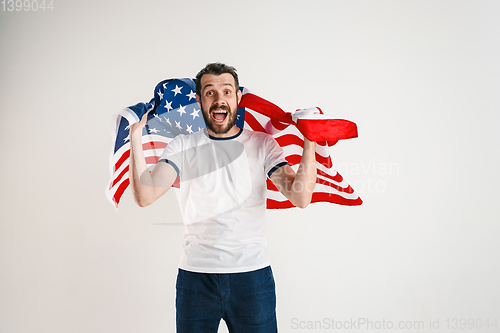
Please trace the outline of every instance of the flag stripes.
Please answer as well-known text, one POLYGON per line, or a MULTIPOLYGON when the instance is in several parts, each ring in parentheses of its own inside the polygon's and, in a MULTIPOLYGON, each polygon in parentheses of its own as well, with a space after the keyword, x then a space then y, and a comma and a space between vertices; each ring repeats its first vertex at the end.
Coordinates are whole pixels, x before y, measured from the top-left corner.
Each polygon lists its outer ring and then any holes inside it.
MULTIPOLYGON (((110 167, 111 179, 106 191, 107 198, 117 207, 123 194, 130 184, 128 174, 129 170, 130 144, 128 140, 128 129, 131 124, 137 122, 147 110, 152 110, 142 137, 144 155, 150 171, 159 159, 164 149, 173 138, 180 133, 186 134, 202 129, 204 124, 194 97, 194 82, 190 79, 172 79, 163 81, 156 86, 154 98, 148 103, 142 103, 123 109, 115 118, 116 126, 113 133, 113 150, 110 157, 110 167), (181 110, 189 115, 183 118, 181 110)), ((335 139, 329 142, 354 137, 358 134, 354 124, 345 120, 321 119, 310 122, 299 120, 300 125, 293 122, 291 113, 285 112, 274 104, 254 94, 245 88, 240 88, 243 96, 240 105, 237 125, 246 129, 271 134, 283 149, 287 161, 297 173, 304 145, 302 131, 312 134, 317 126, 335 128, 335 139)), ((316 153, 317 179, 311 202, 328 202, 343 205, 361 205, 362 201, 352 188, 334 168, 326 142, 316 142, 316 153)), ((267 208, 272 209, 289 208, 294 207, 277 189, 268 178, 267 183, 267 208)), ((172 186, 179 187, 179 176, 172 186)))

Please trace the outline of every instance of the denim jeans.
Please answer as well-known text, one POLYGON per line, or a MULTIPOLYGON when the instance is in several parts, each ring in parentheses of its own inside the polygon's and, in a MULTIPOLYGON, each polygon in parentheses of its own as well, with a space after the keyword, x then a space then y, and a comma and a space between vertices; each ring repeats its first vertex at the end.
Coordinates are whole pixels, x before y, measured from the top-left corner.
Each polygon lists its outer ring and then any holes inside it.
POLYGON ((240 273, 223 273, 219 274, 205 273, 197 273, 179 269, 177 280, 176 312, 177 332, 182 333, 216 333, 221 319, 226 322, 229 332, 234 333, 264 333, 277 332, 275 285, 271 267, 269 266, 255 271, 240 273))

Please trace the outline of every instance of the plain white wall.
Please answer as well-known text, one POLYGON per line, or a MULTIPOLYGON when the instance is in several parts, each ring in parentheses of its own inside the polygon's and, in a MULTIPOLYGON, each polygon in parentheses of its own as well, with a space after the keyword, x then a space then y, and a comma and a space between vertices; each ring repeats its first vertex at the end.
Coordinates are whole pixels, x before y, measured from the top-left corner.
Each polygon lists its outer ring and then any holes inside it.
MULTIPOLYGON (((108 158, 111 148, 111 116, 125 106, 149 100, 157 82, 170 77, 191 77, 208 62, 221 61, 237 67, 242 84, 287 110, 319 105, 327 114, 357 122, 360 138, 340 142, 330 150, 340 172, 357 190, 365 202, 360 208, 317 203, 303 210, 268 211, 268 245, 277 284, 279 328, 283 332, 307 332, 327 330, 331 319, 358 323, 357 331, 383 331, 381 325, 406 325, 406 331, 435 331, 459 328, 461 318, 477 332, 480 322, 500 320, 499 211, 498 201, 499 171, 500 9, 499 1, 259 1, 54 1, 54 11, 0 11, 0 143, 2 157, 0 167, 0 333, 174 332, 175 328, 175 277, 182 239, 181 218, 174 193, 168 193, 150 208, 138 208, 127 191, 117 213, 103 194, 109 178, 108 158)), ((499 332, 498 325, 482 331, 499 332)))

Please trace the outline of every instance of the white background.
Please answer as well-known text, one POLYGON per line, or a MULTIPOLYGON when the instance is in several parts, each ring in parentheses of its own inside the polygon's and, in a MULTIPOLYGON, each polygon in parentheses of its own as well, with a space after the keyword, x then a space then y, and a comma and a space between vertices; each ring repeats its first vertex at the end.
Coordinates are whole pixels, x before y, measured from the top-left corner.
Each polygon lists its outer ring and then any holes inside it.
POLYGON ((174 332, 175 328, 175 278, 182 237, 180 213, 174 193, 168 193, 151 207, 138 208, 127 190, 118 213, 103 195, 109 179, 108 160, 111 148, 112 115, 124 107, 151 99, 156 82, 173 77, 193 77, 207 62, 220 61, 237 67, 241 84, 288 110, 319 105, 327 114, 357 122, 360 138, 340 142, 330 150, 339 170, 360 194, 365 203, 358 208, 316 203, 303 210, 270 211, 268 215, 268 245, 277 284, 279 331, 284 332, 308 332, 326 330, 323 320, 371 320, 373 327, 361 326, 356 331, 376 331, 382 321, 406 324, 406 331, 431 331, 430 323, 439 320, 439 331, 450 332, 454 317, 499 323, 483 332, 500 332, 499 202, 500 2, 494 1, 70 1, 54 0, 54 11, 0 11, 0 184, 0 333, 174 332), (415 329, 420 320, 425 326, 415 329))

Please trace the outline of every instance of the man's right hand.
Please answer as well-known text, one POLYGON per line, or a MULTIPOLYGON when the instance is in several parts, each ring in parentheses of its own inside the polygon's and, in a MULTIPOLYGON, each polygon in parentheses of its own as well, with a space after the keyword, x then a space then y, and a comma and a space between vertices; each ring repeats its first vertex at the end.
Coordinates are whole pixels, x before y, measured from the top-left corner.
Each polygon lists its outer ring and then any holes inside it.
POLYGON ((143 115, 140 121, 131 125, 129 131, 129 136, 131 136, 138 130, 142 131, 147 122, 148 115, 151 110, 149 110, 143 115))
POLYGON ((140 122, 132 124, 129 129, 130 147, 129 170, 129 178, 134 199, 139 206, 144 207, 149 205, 155 201, 167 191, 175 180, 177 176, 177 172, 170 164, 164 163, 156 164, 151 173, 149 172, 144 155, 142 144, 142 130, 146 124, 149 112, 148 110, 143 116, 140 122))

